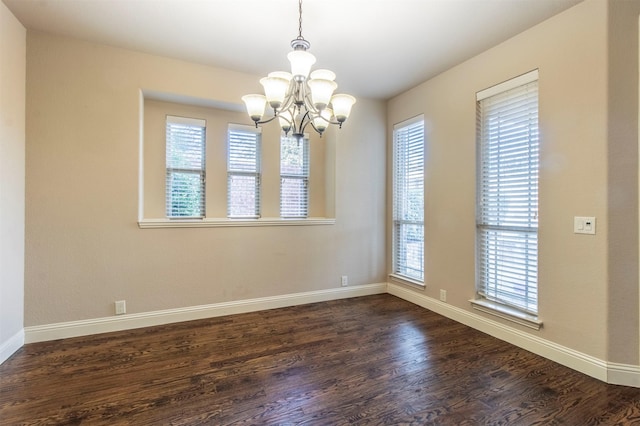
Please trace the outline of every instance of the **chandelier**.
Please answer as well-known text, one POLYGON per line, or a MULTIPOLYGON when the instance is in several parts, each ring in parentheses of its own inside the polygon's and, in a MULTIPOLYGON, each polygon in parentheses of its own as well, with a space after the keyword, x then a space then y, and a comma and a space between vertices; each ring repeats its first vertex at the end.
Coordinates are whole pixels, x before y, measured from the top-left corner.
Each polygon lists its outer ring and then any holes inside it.
POLYGON ((299 36, 290 42, 293 49, 287 56, 291 64, 291 72, 277 71, 269 73, 267 77, 262 78, 260 82, 264 88, 265 95, 257 94, 250 94, 242 97, 249 115, 254 122, 256 126, 270 122, 277 118, 283 131, 287 136, 290 132, 294 137, 302 138, 306 129, 310 125, 321 136, 329 124, 336 125, 340 128, 349 116, 352 106, 357 101, 353 96, 346 94, 333 94, 337 86, 335 81, 336 74, 326 69, 319 69, 311 72, 312 65, 316 62, 316 57, 307 51, 311 45, 302 35, 302 0, 299 0, 299 36), (267 102, 273 110, 273 117, 263 120, 267 102))

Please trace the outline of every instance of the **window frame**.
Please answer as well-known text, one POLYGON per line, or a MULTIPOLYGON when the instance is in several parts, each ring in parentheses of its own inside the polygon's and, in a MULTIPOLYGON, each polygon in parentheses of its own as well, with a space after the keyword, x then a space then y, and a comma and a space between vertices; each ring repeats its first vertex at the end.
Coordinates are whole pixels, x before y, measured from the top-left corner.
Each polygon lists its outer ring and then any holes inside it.
POLYGON ((261 149, 262 129, 247 125, 229 123, 227 135, 227 218, 232 219, 259 219, 261 216, 261 149), (233 210, 236 207, 233 201, 234 196, 242 195, 237 191, 233 191, 234 188, 233 183, 234 178, 239 178, 247 181, 254 178, 253 191, 248 191, 249 197, 253 197, 254 204, 251 214, 237 214, 237 211, 233 210), (241 167, 234 167, 234 156, 237 155, 241 156, 246 154, 246 149, 253 150, 253 169, 249 163, 241 164, 242 160, 235 163, 241 167), (253 147, 246 145, 231 146, 235 142, 241 142, 233 136, 234 134, 243 135, 250 135, 253 140, 253 147), (231 149, 236 147, 237 151, 231 149))
POLYGON ((302 139, 292 136, 281 136, 280 141, 280 217, 290 219, 300 219, 307 218, 309 214, 309 187, 310 165, 310 142, 308 134, 305 134, 302 139), (283 172, 283 150, 285 142, 291 142, 295 140, 297 143, 302 145, 302 173, 287 173, 283 172), (302 191, 301 196, 302 202, 296 204, 296 210, 289 212, 283 211, 285 206, 284 199, 285 180, 301 181, 301 187, 302 191))
MULTIPOLYGON (((206 216, 206 120, 202 119, 169 115, 165 115, 165 213, 167 218, 171 220, 178 220, 201 219, 206 216), (197 129, 201 132, 200 143, 200 167, 177 167, 171 164, 170 156, 175 150, 173 135, 180 131, 179 128, 185 128, 185 127, 197 129), (199 176, 198 192, 200 197, 199 206, 199 214, 193 215, 172 215, 176 208, 172 195, 174 192, 173 177, 179 174, 194 175, 199 176), (175 125, 176 129, 172 130, 175 125)), ((193 140, 188 140, 184 139, 179 142, 193 142, 193 140)), ((189 156, 190 153, 181 152, 189 156)))
POLYGON ((472 302, 474 308, 538 329, 543 325, 538 319, 538 253, 539 157, 540 145, 538 69, 477 93, 477 153, 476 228, 476 297, 472 302), (506 101, 498 110, 504 116, 515 111, 515 105, 524 112, 516 122, 511 117, 498 119, 491 115, 493 123, 488 123, 489 119, 486 111, 492 102, 504 102, 503 97, 506 101), (506 131, 517 131, 519 136, 507 135, 506 131), (526 152, 526 161, 521 160, 526 152))
POLYGON ((424 252, 424 201, 425 153, 425 127, 423 114, 417 116, 394 125, 393 135, 392 206, 392 277, 408 283, 424 286, 425 265, 424 252), (405 230, 411 227, 418 228, 417 233, 420 237, 418 244, 419 269, 409 267, 407 259, 407 244, 402 235, 406 235, 405 230), (418 218, 407 218, 407 214, 416 213, 406 206, 410 201, 407 186, 418 184, 412 190, 417 192, 421 200, 418 218), (417 166, 419 170, 412 171, 420 177, 416 181, 407 182, 404 170, 417 166), (417 143, 411 139, 415 137, 420 138, 417 142, 420 148, 420 152, 411 154, 411 149, 416 146, 400 146, 401 143, 406 144, 417 143), (411 155, 420 155, 416 163, 405 161, 400 162, 400 156, 411 157, 411 155), (418 274, 410 274, 410 270, 418 271, 418 274), (400 177, 406 180, 400 183, 400 177))

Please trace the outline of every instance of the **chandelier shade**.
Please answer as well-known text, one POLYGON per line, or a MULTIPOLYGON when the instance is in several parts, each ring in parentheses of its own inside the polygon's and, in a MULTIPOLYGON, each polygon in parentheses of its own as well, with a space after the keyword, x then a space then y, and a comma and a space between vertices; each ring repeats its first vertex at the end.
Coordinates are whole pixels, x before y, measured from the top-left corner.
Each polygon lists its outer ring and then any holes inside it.
POLYGON ((311 79, 307 83, 311 91, 312 100, 314 107, 318 110, 323 110, 329 104, 332 95, 334 91, 337 87, 337 85, 334 81, 322 79, 311 79))
POLYGON ((266 99, 265 95, 253 94, 242 96, 243 103, 244 101, 249 115, 254 121, 259 121, 264 114, 266 103, 266 99))
POLYGON ((254 122, 256 126, 267 123, 277 118, 283 132, 287 135, 291 132, 294 136, 302 137, 308 125, 321 135, 330 125, 337 125, 341 128, 343 123, 349 118, 352 107, 357 101, 353 96, 344 94, 333 94, 339 85, 335 82, 336 74, 326 69, 310 70, 316 61, 315 56, 307 51, 311 44, 302 37, 302 0, 299 0, 299 36, 291 42, 292 51, 287 55, 290 62, 291 72, 279 71, 272 72, 260 80, 264 90, 264 95, 258 94, 244 95, 242 99, 247 109, 248 114, 254 122), (273 111, 273 116, 263 120, 267 103, 273 111))
POLYGON ((304 81, 309 75, 311 68, 316 61, 315 56, 310 53, 303 50, 294 50, 287 55, 291 65, 291 72, 295 79, 299 81, 304 81))
POLYGON ((349 117, 352 107, 356 100, 353 96, 346 94, 338 94, 333 96, 331 101, 333 105, 335 117, 339 123, 343 123, 349 117))
POLYGON ((289 81, 285 79, 280 77, 269 76, 261 79, 260 82, 264 88, 266 99, 269 104, 272 108, 277 109, 281 106, 284 101, 288 87, 289 87, 289 81))

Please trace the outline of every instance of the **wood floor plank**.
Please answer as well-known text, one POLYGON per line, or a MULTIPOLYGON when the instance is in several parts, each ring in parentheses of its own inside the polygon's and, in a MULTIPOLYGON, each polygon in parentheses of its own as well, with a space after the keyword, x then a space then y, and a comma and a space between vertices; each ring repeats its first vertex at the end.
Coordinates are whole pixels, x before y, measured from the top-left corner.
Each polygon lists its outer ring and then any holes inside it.
POLYGON ((608 385, 390 295, 377 295, 78 338, 26 345, 0 367, 0 425, 78 424, 107 425, 400 425, 640 425, 640 389, 608 385))

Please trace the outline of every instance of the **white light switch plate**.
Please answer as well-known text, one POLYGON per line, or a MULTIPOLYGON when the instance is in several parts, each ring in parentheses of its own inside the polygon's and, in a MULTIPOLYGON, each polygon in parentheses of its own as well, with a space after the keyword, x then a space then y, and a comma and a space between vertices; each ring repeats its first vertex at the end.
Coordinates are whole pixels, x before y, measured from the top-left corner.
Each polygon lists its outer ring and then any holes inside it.
POLYGON ((596 217, 584 217, 574 216, 574 233, 581 234, 596 234, 596 217))

